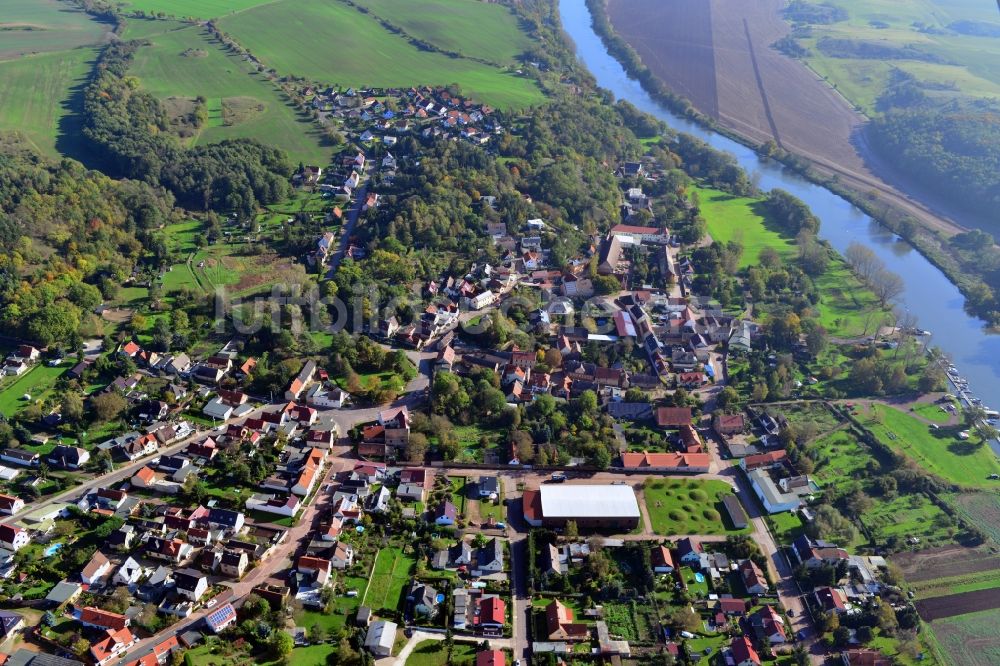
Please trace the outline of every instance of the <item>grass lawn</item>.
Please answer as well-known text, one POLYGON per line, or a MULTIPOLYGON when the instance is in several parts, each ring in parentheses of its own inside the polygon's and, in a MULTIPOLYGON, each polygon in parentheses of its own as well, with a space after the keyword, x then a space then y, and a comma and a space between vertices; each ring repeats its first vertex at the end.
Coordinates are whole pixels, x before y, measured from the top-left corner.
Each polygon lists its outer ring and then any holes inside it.
POLYGON ((403 591, 410 581, 416 562, 412 557, 403 553, 401 547, 386 547, 379 551, 367 590, 363 596, 362 604, 370 607, 376 612, 380 609, 395 611, 399 608, 403 595, 403 591))
POLYGON ((258 523, 268 523, 286 527, 290 527, 294 525, 295 521, 292 517, 275 514, 263 511, 254 510, 248 512, 248 517, 258 523))
POLYGON ((140 79, 142 87, 161 99, 182 98, 190 101, 199 96, 206 97, 209 109, 209 121, 192 140, 191 144, 221 141, 228 138, 252 137, 281 148, 287 152, 293 163, 300 161, 325 165, 331 159, 332 149, 324 144, 320 131, 307 115, 293 109, 271 83, 237 55, 227 53, 197 25, 153 35, 149 38, 152 44, 138 51, 129 72, 140 79), (228 121, 223 120, 223 108, 233 109, 228 121))
POLYGON ((467 477, 462 477, 450 476, 448 479, 451 487, 450 494, 451 501, 455 506, 460 516, 465 514, 466 500, 470 491, 469 484, 467 477))
POLYGON ((912 411, 923 418, 936 423, 946 423, 952 418, 952 413, 944 410, 940 404, 928 403, 921 403, 913 407, 912 411))
POLYGON ((196 241, 196 237, 204 231, 204 225, 201 221, 195 220, 188 220, 186 221, 177 223, 166 226, 163 230, 165 240, 170 252, 186 255, 196 251, 198 248, 196 241))
POLYGON ((50 367, 43 362, 37 364, 19 377, 13 378, 5 378, 0 384, 0 413, 8 417, 13 415, 32 402, 44 399, 53 388, 59 377, 74 364, 68 361, 63 361, 58 367, 50 367), (30 394, 31 402, 22 399, 24 394, 30 394))
POLYGON ((740 264, 740 269, 759 264, 759 252, 766 247, 773 248, 784 257, 795 256, 795 241, 768 225, 766 218, 758 212, 759 199, 735 196, 715 189, 694 186, 691 190, 697 193, 700 212, 706 221, 708 233, 715 242, 724 243, 735 240, 742 244, 744 249, 740 264))
POLYGON ((463 58, 451 58, 439 53, 420 50, 403 37, 390 32, 373 17, 363 14, 347 5, 320 0, 279 0, 269 4, 220 19, 219 26, 252 52, 265 64, 284 74, 300 75, 315 81, 346 86, 368 85, 378 87, 458 84, 467 96, 499 108, 521 108, 542 102, 545 98, 534 82, 496 67, 463 58), (325 34, 335 38, 303 39, 303 35, 325 34))
POLYGON ((798 512, 780 512, 782 513, 769 514, 768 519, 775 537, 779 543, 790 543, 796 538, 802 534, 804 530, 804 524, 798 512))
POLYGON ((374 14, 405 30, 410 36, 429 42, 442 49, 503 64, 513 62, 515 57, 531 48, 533 44, 531 38, 518 27, 516 16, 500 5, 483 3, 476 0, 422 0, 418 3, 411 0, 361 0, 360 4, 370 8, 374 14))
POLYGON ((406 666, 444 666, 450 663, 474 662, 477 647, 475 643, 454 642, 451 659, 449 662, 447 649, 443 641, 431 640, 425 640, 416 645, 406 662, 406 666))
POLYGON ((657 479, 647 482, 644 489, 646 506, 654 532, 660 535, 695 535, 749 533, 749 527, 742 530, 731 529, 721 499, 734 491, 727 482, 715 480, 678 479, 657 479))
POLYGON ((329 658, 336 653, 337 648, 334 644, 323 643, 304 647, 297 647, 292 650, 289 663, 295 664, 297 666, 326 666, 329 662, 329 658))
MULTIPOLYGON (((33 147, 43 154, 54 158, 63 154, 79 158, 84 152, 80 114, 82 110, 82 97, 72 92, 85 84, 96 59, 98 50, 91 48, 78 48, 73 50, 41 53, 4 62, 0 56, 0 126, 5 130, 19 131, 33 147)), ((0 55, 11 32, 3 32, 3 38, 0 42, 0 55)))
POLYGON ((935 431, 916 418, 906 413, 884 405, 873 405, 868 414, 862 416, 863 422, 882 442, 913 459, 930 472, 938 475, 950 482, 963 486, 976 487, 996 487, 996 483, 986 478, 991 474, 1000 474, 1000 462, 987 444, 977 441, 974 434, 971 439, 963 441, 956 436, 961 426, 942 428, 935 431))

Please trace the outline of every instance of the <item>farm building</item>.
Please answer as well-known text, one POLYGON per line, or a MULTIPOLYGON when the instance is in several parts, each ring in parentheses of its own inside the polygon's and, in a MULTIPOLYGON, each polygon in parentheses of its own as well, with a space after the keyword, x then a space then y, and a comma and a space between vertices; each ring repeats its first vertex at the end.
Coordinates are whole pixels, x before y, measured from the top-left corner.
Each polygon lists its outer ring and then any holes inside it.
POLYGON ((611 484, 593 485, 545 485, 535 490, 525 490, 523 495, 524 515, 527 522, 534 526, 563 526, 568 521, 575 521, 580 528, 612 528, 620 530, 631 530, 637 526, 640 518, 640 510, 633 490, 630 486, 611 484))

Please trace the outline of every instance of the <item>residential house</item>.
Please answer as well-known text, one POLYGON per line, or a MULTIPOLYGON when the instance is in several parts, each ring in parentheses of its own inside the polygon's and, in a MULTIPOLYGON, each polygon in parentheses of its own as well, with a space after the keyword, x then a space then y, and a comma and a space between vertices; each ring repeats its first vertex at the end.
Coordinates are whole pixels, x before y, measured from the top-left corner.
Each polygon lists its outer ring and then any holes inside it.
POLYGON ((21 466, 36 467, 40 464, 40 454, 30 451, 8 447, 0 452, 0 460, 21 466))
POLYGON ((242 550, 230 550, 226 549, 223 553, 220 561, 219 568, 222 573, 230 577, 238 579, 242 577, 245 572, 249 562, 246 551, 242 550))
POLYGON ((664 545, 657 545, 652 548, 651 555, 651 562, 654 573, 671 573, 675 568, 673 558, 670 549, 664 545))
POLYGON ((64 445, 56 445, 49 454, 46 459, 47 464, 51 467, 58 469, 63 469, 74 470, 79 469, 89 461, 90 457, 90 453, 83 448, 64 445))
POLYGON ((175 584, 175 588, 178 595, 193 602, 198 602, 201 598, 208 590, 209 586, 207 577, 202 573, 193 569, 182 569, 174 572, 173 576, 175 584))
POLYGON ((546 629, 546 637, 548 641, 572 642, 587 640, 589 636, 589 630, 586 624, 574 623, 574 612, 555 598, 545 607, 546 629))
POLYGON ((756 563, 749 559, 742 562, 738 565, 738 570, 746 590, 749 594, 756 595, 765 595, 769 590, 769 585, 763 573, 756 563))
POLYGON ((205 619, 206 624, 213 633, 218 634, 236 622, 237 618, 237 613, 231 603, 226 603, 208 614, 205 619))
POLYGON ((24 501, 17 497, 8 495, 0 495, 0 514, 11 515, 16 514, 24 508, 24 501))
POLYGON ((327 561, 329 565, 336 569, 343 570, 353 565, 354 559, 354 551, 352 546, 343 542, 338 541, 334 547, 329 559, 327 561))
POLYGON ((408 599, 413 605, 413 611, 416 615, 424 617, 429 619, 433 619, 437 613, 438 605, 438 590, 427 584, 416 584, 411 589, 408 599))
POLYGON ((693 565, 699 564, 701 556, 704 552, 701 542, 691 537, 686 537, 679 540, 676 545, 679 560, 684 564, 693 565))
POLYGON ((146 556, 152 559, 156 559, 177 564, 188 560, 194 555, 194 548, 189 544, 179 539, 169 539, 158 536, 154 536, 147 541, 146 548, 146 556))
POLYGON ((818 588, 813 592, 817 603, 824 612, 836 614, 842 614, 851 609, 846 596, 842 589, 827 586, 818 588))
POLYGON ((484 650, 477 653, 475 666, 505 666, 506 662, 505 654, 502 650, 494 649, 489 650, 484 650))
POLYGON ((457 510, 455 506, 451 501, 445 500, 436 507, 434 515, 435 523, 440 526, 450 526, 454 525, 457 519, 457 510))
POLYGON ((80 577, 83 583, 93 586, 106 576, 110 570, 111 564, 107 557, 99 551, 96 551, 86 566, 81 570, 80 577))
POLYGON ((30 537, 27 530, 14 525, 0 524, 0 547, 10 551, 16 552, 25 546, 30 542, 30 537))
POLYGON ((98 641, 91 643, 90 654, 95 664, 101 666, 110 662, 129 649, 137 640, 128 627, 120 629, 108 629, 98 641))
POLYGON ((211 508, 206 521, 209 525, 222 528, 233 534, 237 534, 243 529, 245 522, 245 517, 242 512, 219 508, 211 508))
POLYGON ((292 381, 285 393, 286 400, 297 400, 309 383, 313 380, 317 367, 314 361, 310 360, 305 363, 296 377, 292 381))
POLYGON ((104 629, 108 629, 119 630, 128 627, 131 621, 128 616, 104 610, 91 606, 86 606, 81 611, 79 620, 83 626, 104 629))
POLYGON ((297 514, 301 507, 301 501, 298 496, 292 494, 285 496, 280 496, 264 494, 254 494, 248 498, 245 505, 248 511, 259 511, 272 514, 293 517, 297 514))
POLYGON ((118 569, 113 578, 113 582, 118 585, 131 585, 137 583, 145 574, 145 570, 133 557, 128 557, 118 569))
POLYGON ((787 642, 784 620, 771 605, 767 605, 750 615, 750 621, 755 633, 760 639, 765 641, 771 645, 780 645, 787 642))
POLYGON ((729 436, 742 433, 746 427, 745 419, 743 413, 737 414, 722 414, 716 415, 713 419, 713 427, 718 434, 722 436, 729 436))
POLYGON ((483 576, 504 571, 504 553, 503 544, 498 538, 494 538, 489 541, 481 548, 477 549, 475 556, 475 562, 472 575, 483 576))
POLYGON ((801 535, 792 542, 792 548, 802 564, 811 569, 827 565, 836 567, 841 562, 849 559, 848 553, 834 544, 820 540, 812 541, 807 535, 801 535))
POLYGON ((474 621, 477 627, 482 630, 497 633, 502 630, 506 622, 506 605, 503 599, 496 595, 484 595, 479 601, 474 621))
POLYGON ((487 498, 499 495, 499 478, 496 476, 480 476, 477 483, 477 488, 479 497, 483 498, 487 498))
POLYGON ((761 660, 749 638, 745 636, 740 636, 732 640, 729 646, 729 657, 725 662, 734 666, 761 666, 761 660))

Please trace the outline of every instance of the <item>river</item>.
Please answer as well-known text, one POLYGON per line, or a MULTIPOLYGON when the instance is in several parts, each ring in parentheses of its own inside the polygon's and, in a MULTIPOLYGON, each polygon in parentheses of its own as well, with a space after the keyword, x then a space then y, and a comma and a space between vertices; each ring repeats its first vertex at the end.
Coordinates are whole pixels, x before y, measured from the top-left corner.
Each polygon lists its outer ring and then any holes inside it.
MULTIPOLYGON (((583 0, 559 0, 563 28, 575 43, 578 58, 588 67, 601 87, 660 119, 676 130, 697 136, 714 147, 734 155, 741 166, 756 178, 762 189, 782 188, 803 200, 822 221, 820 235, 842 254, 853 240, 869 247, 890 269, 902 277, 906 286, 898 305, 916 317, 919 327, 933 332, 932 343, 945 351, 969 382, 970 391, 991 408, 1000 408, 1000 336, 988 334, 981 321, 968 315, 963 309, 964 297, 942 272, 918 252, 847 201, 826 189, 810 182, 776 162, 761 159, 754 151, 732 140, 675 115, 652 99, 637 81, 630 78, 616 59, 608 53, 592 26, 589 12, 583 0)), ((991 442, 995 451, 1000 455, 1000 445, 991 442)))

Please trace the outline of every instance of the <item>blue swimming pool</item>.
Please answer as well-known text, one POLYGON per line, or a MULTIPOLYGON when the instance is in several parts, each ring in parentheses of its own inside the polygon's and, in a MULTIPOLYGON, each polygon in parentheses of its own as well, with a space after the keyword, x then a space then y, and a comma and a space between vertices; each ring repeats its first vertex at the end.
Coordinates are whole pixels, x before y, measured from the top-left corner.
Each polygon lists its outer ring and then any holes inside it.
POLYGON ((56 543, 49 545, 43 552, 44 557, 50 557, 56 554, 63 547, 63 543, 56 543))
POLYGON ((698 572, 700 573, 695 573, 694 577, 697 583, 704 583, 705 581, 705 577, 702 573, 698 572))

